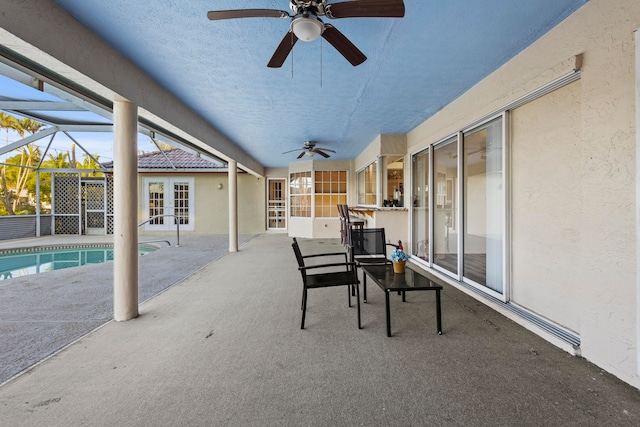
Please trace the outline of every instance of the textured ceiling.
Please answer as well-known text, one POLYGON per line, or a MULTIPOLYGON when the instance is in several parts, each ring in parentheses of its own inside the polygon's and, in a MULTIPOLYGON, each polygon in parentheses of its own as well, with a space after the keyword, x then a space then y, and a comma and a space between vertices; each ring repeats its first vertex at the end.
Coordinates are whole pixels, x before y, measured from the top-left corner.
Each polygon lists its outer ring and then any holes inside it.
POLYGON ((334 159, 353 159, 379 134, 407 133, 518 53, 584 4, 588 0, 538 0, 525 2, 509 0, 405 0, 406 14, 404 18, 364 18, 326 19, 351 40, 369 59, 355 68, 325 41, 298 42, 282 68, 268 68, 266 64, 289 28, 289 19, 255 18, 214 21, 207 20, 208 10, 258 8, 288 10, 288 0, 162 0, 144 1, 118 0, 54 0, 62 7, 265 166, 270 167, 285 166, 296 159, 297 153, 281 154, 301 146, 305 140, 315 140, 321 146, 337 150, 334 159))

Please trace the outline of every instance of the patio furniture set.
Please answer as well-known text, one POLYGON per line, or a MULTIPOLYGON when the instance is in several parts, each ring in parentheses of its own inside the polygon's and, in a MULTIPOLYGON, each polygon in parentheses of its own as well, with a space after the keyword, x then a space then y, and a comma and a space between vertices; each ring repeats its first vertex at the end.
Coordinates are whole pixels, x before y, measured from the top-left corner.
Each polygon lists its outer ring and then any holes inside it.
POLYGON ((441 293, 444 281, 415 265, 409 264, 403 273, 396 273, 391 262, 387 256, 386 246, 398 246, 385 242, 385 228, 365 228, 362 220, 353 220, 349 217, 347 205, 338 205, 341 221, 341 241, 345 248, 344 252, 323 253, 302 255, 297 239, 293 238, 292 247, 296 257, 303 284, 301 329, 304 329, 308 294, 309 289, 329 287, 347 286, 348 304, 351 308, 351 297, 356 296, 358 328, 362 328, 361 321, 360 293, 357 269, 361 268, 363 275, 363 302, 367 303, 367 276, 385 293, 385 308, 387 336, 391 337, 390 293, 396 293, 402 297, 402 301, 406 302, 406 292, 415 291, 434 291, 436 295, 436 309, 437 333, 442 335, 441 306, 441 293))

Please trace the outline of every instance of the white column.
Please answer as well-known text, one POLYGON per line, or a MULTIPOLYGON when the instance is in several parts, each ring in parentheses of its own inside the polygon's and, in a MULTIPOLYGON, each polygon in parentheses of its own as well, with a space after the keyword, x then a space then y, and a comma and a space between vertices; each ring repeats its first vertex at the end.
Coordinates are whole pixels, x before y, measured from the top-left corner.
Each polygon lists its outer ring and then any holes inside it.
POLYGON ((114 124, 114 320, 119 321, 126 321, 138 316, 138 261, 137 248, 138 244, 137 227, 137 105, 126 101, 115 101, 113 110, 114 124))
POLYGON ((41 213, 40 207, 41 203, 40 178, 40 170, 36 168, 36 226, 36 237, 40 237, 41 235, 40 223, 41 219, 40 217, 41 213))
MULTIPOLYGON (((635 172, 636 180, 636 249, 636 338, 635 348, 637 349, 640 342, 640 251, 640 247, 637 242, 640 242, 640 224, 637 222, 640 217, 640 126, 640 28, 634 32, 635 40, 635 60, 636 64, 635 71, 635 96, 636 130, 635 134, 636 140, 636 168, 635 172)), ((636 355, 637 373, 640 374, 640 351, 636 351, 636 355)))
POLYGON ((238 252, 238 227, 237 204, 237 162, 234 160, 230 160, 228 164, 228 185, 229 207, 229 252, 238 252))

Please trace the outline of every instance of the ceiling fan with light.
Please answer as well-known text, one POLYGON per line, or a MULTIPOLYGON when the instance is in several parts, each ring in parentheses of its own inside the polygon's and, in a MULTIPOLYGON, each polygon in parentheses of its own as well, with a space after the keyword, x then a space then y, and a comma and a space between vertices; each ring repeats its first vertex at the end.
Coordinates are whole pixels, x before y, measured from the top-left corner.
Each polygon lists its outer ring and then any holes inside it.
MULTIPOLYGON (((325 158, 329 158, 331 156, 325 152, 335 153, 336 151, 326 148, 316 147, 316 141, 305 141, 301 152, 296 159, 300 159, 304 156, 313 157, 315 153, 319 154, 325 158)), ((284 154, 297 151, 301 149, 296 149, 294 150, 290 150, 283 153, 284 154)))
POLYGON ((290 29, 280 43, 268 64, 268 67, 277 68, 282 66, 298 39, 309 42, 321 36, 328 42, 354 66, 363 63, 367 58, 352 42, 331 24, 326 24, 318 17, 323 16, 330 19, 362 17, 397 18, 403 17, 405 13, 404 0, 362 0, 346 1, 328 4, 326 0, 289 0, 289 7, 293 13, 293 16, 286 11, 270 9, 254 9, 209 11, 207 15, 210 20, 218 20, 255 17, 290 18, 290 29))

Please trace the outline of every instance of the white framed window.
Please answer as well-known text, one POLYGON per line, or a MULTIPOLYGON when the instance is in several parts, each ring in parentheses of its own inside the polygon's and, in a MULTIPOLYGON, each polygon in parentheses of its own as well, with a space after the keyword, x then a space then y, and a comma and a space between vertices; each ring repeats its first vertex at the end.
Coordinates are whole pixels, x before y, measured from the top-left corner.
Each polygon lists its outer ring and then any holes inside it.
POLYGON ((361 206, 392 207, 405 207, 404 194, 404 155, 397 155, 382 155, 356 173, 357 191, 357 204, 361 206))
POLYGON ((311 217, 311 193, 312 189, 311 172, 307 171, 308 172, 299 172, 291 173, 289 181, 290 193, 290 217, 311 217))
POLYGON ((335 218, 339 217, 339 213, 337 209, 337 204, 346 204, 347 200, 347 171, 315 171, 314 176, 314 180, 315 218, 335 218))
POLYGON ((356 173, 357 187, 357 204, 364 206, 377 206, 377 160, 375 160, 356 173))

